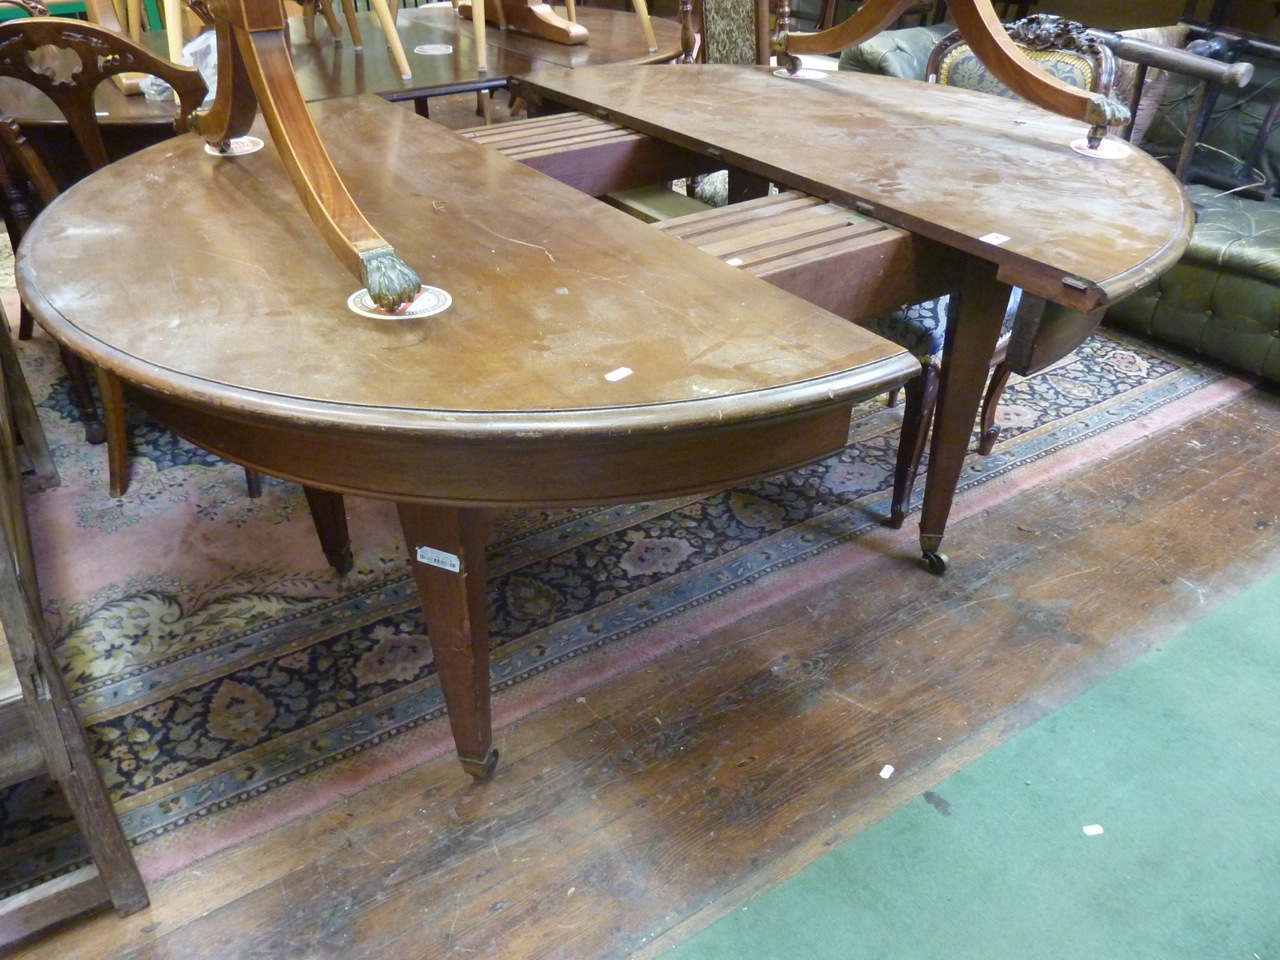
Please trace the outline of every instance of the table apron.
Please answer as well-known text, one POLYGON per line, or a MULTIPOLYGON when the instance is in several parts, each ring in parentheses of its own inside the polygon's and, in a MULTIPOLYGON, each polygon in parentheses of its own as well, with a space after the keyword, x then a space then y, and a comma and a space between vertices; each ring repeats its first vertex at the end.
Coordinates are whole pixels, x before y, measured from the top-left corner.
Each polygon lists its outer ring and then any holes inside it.
POLYGON ((330 425, 254 420, 188 404, 164 394, 137 391, 142 407, 177 435, 220 456, 274 476, 333 491, 389 500, 459 506, 577 506, 641 501, 717 490, 790 470, 837 453, 847 445, 851 407, 858 397, 844 397, 829 404, 736 421, 625 433, 492 437, 444 436, 416 437, 375 430, 339 430, 330 425))

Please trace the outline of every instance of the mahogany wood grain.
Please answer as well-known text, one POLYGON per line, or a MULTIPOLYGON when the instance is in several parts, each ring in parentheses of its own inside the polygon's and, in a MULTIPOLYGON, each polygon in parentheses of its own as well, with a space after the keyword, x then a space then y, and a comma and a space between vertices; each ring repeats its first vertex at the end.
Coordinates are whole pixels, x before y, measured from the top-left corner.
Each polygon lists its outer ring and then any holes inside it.
MULTIPOLYGON (((954 88, 865 74, 833 73, 816 80, 779 76, 771 69, 682 64, 679 69, 544 71, 514 81, 516 93, 533 103, 552 102, 599 116, 813 196, 830 200, 934 241, 968 258, 959 323, 950 325, 943 365, 952 369, 940 383, 931 450, 931 466, 921 514, 921 550, 932 569, 946 569, 940 547, 964 454, 977 415, 987 368, 972 357, 991 358, 1012 285, 1081 313, 1091 313, 1130 293, 1171 266, 1187 244, 1192 223, 1191 206, 1180 184, 1152 158, 1137 150, 1114 162, 1080 155, 1069 146, 1084 130, 1033 105, 954 88)), ((1087 324, 1045 324, 1042 343, 1021 330, 1027 351, 1043 364, 1063 354, 1092 328, 1087 324)))
POLYGON ((868 74, 829 71, 822 79, 782 79, 769 68, 705 64, 639 71, 618 65, 571 71, 541 70, 513 81, 516 92, 530 100, 556 102, 717 158, 781 184, 832 201, 1000 266, 1000 280, 1085 312, 1125 296, 1176 263, 1189 238, 1193 210, 1180 184, 1152 158, 1137 148, 1120 161, 1102 161, 1073 152, 1068 144, 1085 133, 1085 126, 1030 105, 972 91, 868 74))
POLYGON ((962 259, 947 248, 827 202, 792 191, 783 191, 769 196, 662 221, 657 228, 852 322, 866 322, 923 297, 927 299, 957 290, 963 270, 962 259))
POLYGON ((504 774, 483 786, 461 782, 449 758, 437 759, 152 884, 152 907, 132 918, 98 917, 55 933, 23 954, 24 960, 112 960, 143 955, 216 960, 229 956, 561 958, 648 959, 803 866, 1133 659, 1280 563, 1280 518, 1272 492, 1280 466, 1277 395, 1259 390, 1166 434, 1144 438, 1116 455, 954 524, 975 555, 943 579, 903 575, 903 557, 888 551, 858 571, 856 590, 840 578, 765 607, 499 731, 504 774), (898 767, 889 781, 876 775, 885 761, 898 767))
POLYGON ((507 123, 458 130, 459 135, 471 138, 593 197, 723 169, 723 165, 713 159, 607 121, 577 113, 564 113, 507 123))

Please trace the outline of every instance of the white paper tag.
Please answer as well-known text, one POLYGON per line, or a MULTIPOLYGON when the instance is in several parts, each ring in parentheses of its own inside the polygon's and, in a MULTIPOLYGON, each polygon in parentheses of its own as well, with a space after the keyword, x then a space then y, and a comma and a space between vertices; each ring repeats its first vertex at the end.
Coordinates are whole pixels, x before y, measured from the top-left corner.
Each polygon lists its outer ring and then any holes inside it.
POLYGON ((460 558, 450 553, 421 545, 416 551, 416 559, 422 563, 455 572, 459 572, 461 568, 460 558))
POLYGON ((617 382, 631 375, 634 372, 629 368, 624 366, 616 369, 604 375, 605 380, 612 382, 617 382))
POLYGON ((1008 241, 1010 237, 997 232, 993 232, 979 238, 980 241, 995 245, 999 245, 1008 241))
POLYGON ((1104 831, 1102 826, 1097 824, 1090 825, 1083 826, 1083 831, 1086 836, 1093 836, 1102 835, 1104 831))

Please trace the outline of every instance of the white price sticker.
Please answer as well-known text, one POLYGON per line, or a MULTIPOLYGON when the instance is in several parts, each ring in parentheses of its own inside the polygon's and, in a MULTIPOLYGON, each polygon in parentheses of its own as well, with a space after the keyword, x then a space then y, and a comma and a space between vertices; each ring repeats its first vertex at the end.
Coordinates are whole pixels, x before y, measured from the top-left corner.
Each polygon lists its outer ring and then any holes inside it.
POLYGON ((416 559, 422 563, 455 572, 459 572, 461 568, 460 558, 454 554, 428 547, 423 546, 416 549, 416 559))

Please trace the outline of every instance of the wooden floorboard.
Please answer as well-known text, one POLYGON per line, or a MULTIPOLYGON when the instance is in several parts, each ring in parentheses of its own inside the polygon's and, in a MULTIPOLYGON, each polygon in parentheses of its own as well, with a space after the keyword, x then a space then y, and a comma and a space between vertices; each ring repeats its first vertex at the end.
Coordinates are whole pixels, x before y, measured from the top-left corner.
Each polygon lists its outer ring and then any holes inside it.
POLYGON ((405 958, 648 958, 783 878, 1144 652, 1280 563, 1280 400, 1273 392, 1253 391, 1222 408, 950 527, 947 542, 954 566, 944 578, 931 577, 902 557, 873 562, 852 581, 812 588, 498 732, 503 761, 491 784, 474 785, 451 758, 442 758, 151 886, 152 907, 132 918, 98 915, 52 935, 21 954, 33 958, 405 958), (878 774, 886 762, 897 769, 887 781, 878 774))

